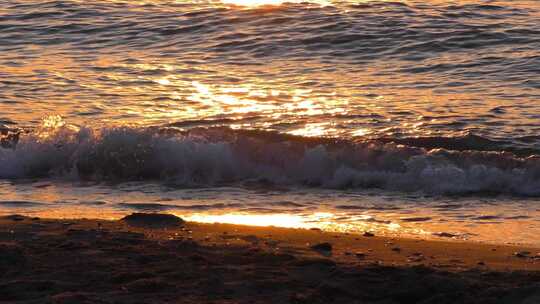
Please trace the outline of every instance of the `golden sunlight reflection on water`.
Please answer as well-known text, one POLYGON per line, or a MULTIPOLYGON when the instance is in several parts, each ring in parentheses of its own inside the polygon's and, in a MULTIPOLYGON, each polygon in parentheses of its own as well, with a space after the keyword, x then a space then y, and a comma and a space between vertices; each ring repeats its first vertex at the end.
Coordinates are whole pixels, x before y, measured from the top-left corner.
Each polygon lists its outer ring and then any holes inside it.
MULTIPOLYGON (((84 184, 74 187, 72 183, 56 184, 50 181, 13 183, 0 181, 0 215, 19 214, 33 217, 74 219, 79 218, 117 220, 133 212, 165 212, 172 213, 186 220, 204 223, 222 223, 257 226, 270 226, 305 229, 316 228, 326 231, 359 234, 369 231, 382 236, 396 236, 432 239, 442 239, 433 233, 445 232, 454 235, 453 239, 478 241, 494 243, 507 243, 540 244, 538 236, 540 232, 537 221, 540 215, 540 211, 530 207, 531 201, 516 202, 514 198, 499 204, 483 204, 476 201, 462 201, 460 209, 437 209, 435 201, 421 206, 393 210, 365 209, 339 210, 330 206, 309 210, 302 209, 289 211, 280 209, 259 212, 232 208, 218 209, 203 211, 195 209, 173 209, 168 210, 152 209, 133 209, 125 202, 159 202, 158 206, 170 205, 194 206, 215 204, 217 197, 195 194, 190 189, 188 192, 196 196, 186 201, 180 198, 164 201, 162 192, 152 193, 156 186, 148 186, 144 188, 145 193, 138 191, 123 191, 129 189, 138 189, 137 184, 123 186, 121 192, 102 185, 84 184)), ((298 196, 289 193, 282 197, 284 201, 297 201, 303 204, 330 205, 339 205, 350 204, 351 197, 347 196, 330 198, 302 194, 298 196)), ((260 206, 267 206, 268 200, 264 195, 248 196, 260 206)), ((228 202, 229 195, 220 190, 220 195, 217 202, 228 202)), ((172 196, 185 196, 187 191, 182 190, 177 193, 173 191, 172 196)), ((372 196, 365 198, 377 205, 380 200, 372 196)), ((361 203, 363 198, 353 196, 361 203)), ((279 200, 275 196, 271 201, 279 200)))
POLYGON ((223 0, 223 2, 227 4, 231 4, 247 6, 270 5, 278 5, 283 3, 286 1, 280 0, 223 0))
MULTIPOLYGON (((441 126, 450 125, 444 131, 455 122, 452 116, 439 117, 437 113, 459 109, 460 120, 505 104, 501 99, 487 100, 473 111, 463 106, 463 100, 481 100, 473 93, 455 93, 444 95, 428 94, 421 90, 406 88, 378 90, 370 88, 389 80, 366 67, 362 73, 337 73, 331 70, 325 71, 324 65, 306 62, 301 65, 305 70, 318 70, 317 74, 282 74, 290 68, 288 64, 276 62, 248 68, 215 64, 191 65, 187 63, 149 59, 138 52, 132 52, 128 56, 144 58, 135 62, 125 61, 114 55, 100 55, 89 70, 82 66, 75 68, 79 63, 56 54, 57 60, 53 61, 47 60, 49 54, 29 60, 26 65, 6 67, 6 71, 16 77, 27 77, 32 74, 34 69, 53 71, 59 86, 76 83, 81 89, 67 91, 62 100, 57 100, 54 94, 46 98, 52 102, 34 103, 24 109, 7 104, 0 104, 0 111, 20 122, 36 125, 40 123, 39 119, 52 114, 61 116, 67 123, 80 125, 93 124, 92 117, 99 117, 100 124, 138 124, 151 125, 189 121, 203 121, 216 125, 227 125, 233 128, 250 128, 270 130, 305 136, 369 137, 390 136, 396 133, 427 136, 441 132, 441 126), (327 83, 340 84, 328 87, 327 83), (230 122, 220 123, 225 118, 230 122)), ((402 79, 398 76, 392 76, 400 83, 414 82, 423 83, 427 81, 421 74, 402 79)), ((516 117, 516 123, 530 123, 525 116, 516 117)))
MULTIPOLYGON (((402 228, 398 223, 382 223, 370 222, 371 217, 367 215, 360 216, 357 220, 346 222, 336 221, 337 214, 329 212, 318 212, 306 215, 282 213, 263 214, 251 213, 241 213, 233 212, 231 213, 216 214, 208 213, 198 213, 179 215, 186 220, 203 223, 222 223, 255 226, 271 226, 289 228, 302 228, 304 229, 317 228, 324 230, 338 232, 357 232, 370 231, 399 233, 402 228)), ((420 229, 416 229, 415 233, 422 234, 426 233, 420 229)))
POLYGON ((230 4, 242 6, 250 6, 273 5, 280 5, 286 3, 295 3, 306 2, 313 3, 321 5, 327 5, 331 4, 330 1, 326 0, 312 0, 310 1, 302 0, 250 0, 222 0, 222 2, 226 4, 230 4))

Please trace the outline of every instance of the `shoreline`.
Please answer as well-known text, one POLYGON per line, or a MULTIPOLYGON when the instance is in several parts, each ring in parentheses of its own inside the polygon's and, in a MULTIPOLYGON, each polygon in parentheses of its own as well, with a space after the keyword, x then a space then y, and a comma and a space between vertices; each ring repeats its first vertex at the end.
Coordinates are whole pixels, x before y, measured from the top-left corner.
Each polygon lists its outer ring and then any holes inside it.
MULTIPOLYGON (((366 231, 371 232, 382 238, 391 239, 400 239, 414 241, 472 244, 491 246, 498 246, 533 249, 540 253, 540 242, 522 242, 518 241, 508 242, 502 242, 503 238, 499 237, 499 241, 479 239, 472 237, 465 237, 466 233, 454 232, 450 229, 441 229, 421 234, 415 234, 408 231, 402 232, 393 232, 388 229, 366 226, 364 230, 357 227, 347 230, 343 230, 325 227, 324 225, 307 225, 307 222, 294 226, 289 226, 271 223, 269 220, 264 218, 265 214, 260 218, 257 217, 262 214, 257 214, 252 218, 253 215, 249 213, 233 212, 232 215, 248 218, 248 221, 236 218, 237 223, 233 222, 229 218, 219 219, 222 215, 228 213, 213 213, 203 214, 203 221, 199 220, 200 216, 199 212, 187 213, 180 213, 174 212, 142 209, 133 211, 131 213, 170 214, 179 217, 192 224, 205 226, 212 225, 227 225, 236 227, 246 227, 267 229, 271 228, 302 231, 306 230, 310 230, 339 235, 359 235, 366 231), (254 223, 257 219, 263 222, 254 223), (214 221, 210 220, 215 217, 214 221)), ((94 218, 92 213, 84 212, 73 215, 73 213, 53 213, 47 212, 43 213, 39 212, 30 213, 26 212, 18 212, 0 212, 0 219, 15 215, 31 218, 36 217, 42 220, 63 221, 119 221, 131 212, 119 212, 112 214, 98 214, 94 218)), ((281 215, 279 212, 274 215, 281 215)))
POLYGON ((185 222, 171 215, 143 214, 131 220, 60 220, 31 218, 17 215, 0 217, 0 295, 0 303, 418 303, 530 303, 540 300, 540 253, 539 248, 454 241, 423 240, 328 232, 302 229, 185 222))
MULTIPOLYGON (((349 234, 360 234, 367 231, 389 238, 450 242, 458 242, 480 244, 496 246, 500 245, 540 249, 540 242, 538 238, 539 229, 534 216, 527 216, 527 220, 517 216, 515 221, 503 219, 499 222, 494 222, 492 214, 500 214, 504 212, 499 210, 485 212, 489 215, 478 216, 485 221, 469 222, 475 226, 459 229, 454 222, 450 225, 436 216, 420 212, 412 217, 395 215, 383 217, 378 214, 372 214, 370 219, 360 219, 353 223, 340 221, 340 217, 348 214, 331 213, 335 210, 325 210, 298 215, 293 212, 266 212, 235 210, 186 211, 180 212, 173 209, 168 209, 158 204, 159 208, 141 208, 133 210, 108 210, 98 212, 103 206, 96 206, 90 207, 84 206, 71 209, 63 205, 57 206, 51 204, 47 210, 1 209, 0 217, 16 214, 31 217, 39 217, 43 219, 68 220, 118 220, 132 212, 165 213, 180 217, 190 222, 205 224, 221 223, 225 224, 266 227, 280 227, 288 229, 320 229, 328 233, 349 234), (423 220, 429 217, 431 220, 423 220)), ((14 201, 23 205, 26 201, 14 201)))

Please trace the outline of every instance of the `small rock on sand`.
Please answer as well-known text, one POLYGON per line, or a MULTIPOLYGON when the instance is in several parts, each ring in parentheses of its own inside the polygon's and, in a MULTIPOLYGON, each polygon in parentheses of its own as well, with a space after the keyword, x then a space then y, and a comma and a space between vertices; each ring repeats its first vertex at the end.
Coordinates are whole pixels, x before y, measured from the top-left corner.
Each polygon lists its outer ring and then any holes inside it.
POLYGON ((358 259, 364 259, 366 258, 366 254, 363 252, 356 252, 355 255, 358 259))
POLYGON ((125 287, 126 290, 132 293, 153 293, 162 292, 169 289, 173 288, 174 286, 168 283, 164 280, 157 278, 152 278, 148 279, 141 279, 127 284, 125 287))
POLYGON ((406 260, 409 262, 421 262, 425 260, 425 258, 423 257, 410 257, 406 260))
POLYGON ((420 262, 425 260, 425 256, 421 253, 419 252, 415 252, 408 256, 407 262, 420 262))
POLYGON ((515 252, 514 255, 515 256, 519 258, 528 258, 530 254, 530 252, 526 251, 521 251, 519 252, 515 252))
POLYGON ((248 235, 246 236, 241 236, 240 239, 253 244, 254 245, 258 244, 260 240, 257 236, 252 235, 248 235))
POLYGON ((6 216, 6 218, 11 220, 14 221, 22 221, 26 219, 26 217, 21 215, 15 214, 14 215, 10 215, 6 216))
POLYGON ((443 237, 452 238, 457 236, 458 235, 446 232, 436 232, 438 233, 433 233, 434 236, 443 237))
POLYGON ((121 219, 130 226, 146 228, 161 228, 176 227, 180 226, 185 222, 180 218, 170 214, 148 213, 133 213, 121 219))
POLYGON ((411 217, 409 218, 401 218, 401 221, 406 222, 421 222, 433 220, 432 219, 431 217, 411 217))
POLYGON ((323 243, 321 243, 311 246, 312 249, 319 251, 332 251, 333 248, 331 244, 327 242, 323 243))
POLYGON ((366 237, 374 237, 374 234, 370 232, 364 232, 363 236, 366 237))

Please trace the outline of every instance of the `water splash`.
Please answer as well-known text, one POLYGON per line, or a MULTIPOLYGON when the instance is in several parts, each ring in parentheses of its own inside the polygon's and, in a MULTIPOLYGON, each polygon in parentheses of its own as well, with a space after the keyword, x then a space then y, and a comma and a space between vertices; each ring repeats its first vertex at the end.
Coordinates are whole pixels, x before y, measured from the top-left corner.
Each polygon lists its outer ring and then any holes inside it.
POLYGON ((126 126, 95 128, 73 126, 56 117, 44 119, 43 125, 32 132, 21 135, 15 148, 0 149, 0 178, 57 177, 67 177, 86 180, 159 180, 183 186, 230 184, 252 182, 289 186, 306 186, 338 189, 351 188, 365 189, 372 188, 410 192, 420 191, 432 194, 506 194, 540 196, 540 159, 535 156, 522 158, 506 152, 454 151, 438 148, 432 149, 418 148, 378 140, 354 141, 301 137, 269 132, 216 128, 183 130, 169 127, 146 127, 126 126))

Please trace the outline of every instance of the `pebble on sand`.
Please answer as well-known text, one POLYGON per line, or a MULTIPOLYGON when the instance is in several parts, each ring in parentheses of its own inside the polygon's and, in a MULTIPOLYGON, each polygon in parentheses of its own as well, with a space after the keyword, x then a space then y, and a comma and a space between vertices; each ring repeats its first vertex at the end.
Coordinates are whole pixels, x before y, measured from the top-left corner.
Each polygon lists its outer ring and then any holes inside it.
POLYGON ((526 251, 521 251, 519 252, 515 252, 514 255, 515 256, 519 258, 528 258, 530 254, 530 252, 526 251))
POLYGON ((327 242, 323 242, 325 243, 321 243, 311 246, 312 249, 320 251, 332 251, 333 248, 331 244, 327 242))
POLYGON ((131 226, 146 228, 161 228, 176 227, 180 226, 185 222, 180 218, 171 214, 147 213, 133 213, 121 219, 121 220, 131 226))
POLYGON ((366 258, 366 253, 362 252, 356 252, 355 255, 357 258, 362 259, 366 258))
POLYGON ((365 231, 367 232, 364 232, 363 236, 366 237, 374 237, 375 235, 373 233, 369 232, 365 231))
POLYGON ((457 237, 457 235, 452 233, 444 232, 437 232, 432 234, 435 236, 441 237, 452 238, 457 237))
POLYGON ((26 217, 21 215, 16 214, 12 215, 9 215, 5 217, 13 221, 22 221, 26 219, 26 217))

